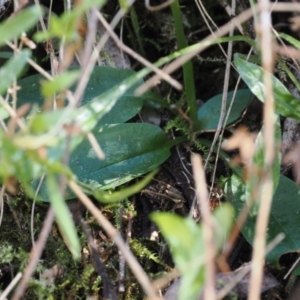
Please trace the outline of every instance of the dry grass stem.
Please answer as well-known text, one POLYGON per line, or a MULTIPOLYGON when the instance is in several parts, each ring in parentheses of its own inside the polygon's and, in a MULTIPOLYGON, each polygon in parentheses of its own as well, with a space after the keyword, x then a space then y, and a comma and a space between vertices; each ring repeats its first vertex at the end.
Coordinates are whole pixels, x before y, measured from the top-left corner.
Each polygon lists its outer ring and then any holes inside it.
MULTIPOLYGON (((74 96, 75 100, 75 104, 78 105, 80 102, 85 90, 94 67, 99 57, 99 54, 101 50, 110 37, 108 32, 106 31, 102 37, 100 39, 98 43, 92 52, 87 64, 86 64, 85 68, 82 68, 81 72, 81 78, 77 86, 74 96)), ((120 9, 115 16, 111 22, 110 25, 111 30, 114 30, 117 25, 124 16, 126 12, 126 11, 122 9, 120 9)), ((127 0, 127 4, 130 6, 134 1, 127 0)))
MULTIPOLYGON (((164 71, 169 74, 173 72, 179 68, 187 61, 191 59, 211 45, 212 41, 229 33, 232 27, 232 24, 240 24, 246 21, 252 17, 252 10, 248 9, 238 16, 234 18, 204 39, 199 43, 199 47, 197 49, 183 55, 174 61, 164 68, 164 71)), ((147 90, 151 88, 156 85, 156 83, 160 78, 156 75, 152 76, 152 77, 139 87, 137 88, 136 93, 137 95, 141 95, 147 90)))
MULTIPOLYGON (((249 265, 244 267, 237 275, 232 278, 230 283, 228 284, 221 290, 219 292, 217 295, 217 300, 220 300, 224 298, 237 284, 239 282, 251 271, 251 262, 249 265)), ((284 234, 279 234, 277 237, 268 244, 265 251, 265 255, 266 255, 278 245, 284 238, 285 237, 284 234)))
MULTIPOLYGON (((27 62, 37 71, 47 79, 49 80, 53 80, 53 77, 41 67, 31 59, 27 59, 27 62)), ((13 44, 9 42, 6 42, 7 45, 13 50, 17 53, 19 53, 22 51, 19 49, 13 44)))
MULTIPOLYGON (((198 54, 203 51, 211 45, 212 41, 223 36, 229 32, 232 27, 232 23, 235 28, 237 24, 241 24, 245 22, 250 19, 253 15, 253 10, 259 13, 261 9, 259 5, 255 5, 253 8, 249 8, 233 19, 221 27, 216 31, 212 34, 211 34, 206 38, 201 41, 197 49, 183 55, 175 60, 171 63, 164 69, 165 73, 170 74, 179 68, 187 61, 191 59, 198 54)), ((294 12, 296 11, 300 11, 300 3, 277 3, 273 5, 269 4, 267 9, 272 8, 273 11, 290 11, 294 12)), ((156 85, 157 81, 159 81, 159 76, 154 75, 136 90, 136 94, 139 95, 143 94, 147 90, 151 88, 156 85)))
POLYGON ((251 271, 251 264, 242 269, 237 275, 232 278, 231 279, 230 283, 225 286, 222 290, 218 292, 216 299, 216 300, 220 300, 224 298, 228 294, 229 294, 238 283, 251 271))
POLYGON ((151 299, 160 299, 157 295, 147 275, 134 256, 126 244, 123 240, 120 234, 109 221, 105 218, 101 212, 82 191, 78 185, 73 181, 69 181, 68 184, 71 189, 79 199, 89 211, 96 219, 103 228, 118 247, 120 251, 126 260, 132 272, 140 283, 150 300, 151 299))
MULTIPOLYGON (((216 131, 208 154, 206 160, 204 167, 204 170, 206 170, 215 145, 224 127, 224 123, 226 116, 227 99, 228 91, 230 76, 230 72, 232 61, 233 42, 229 42, 227 51, 225 72, 223 90, 222 101, 220 115, 216 131)), ((215 164, 212 176, 210 194, 211 194, 214 185, 216 170, 217 169, 218 157, 219 150, 221 146, 221 139, 218 145, 218 150, 215 162, 215 164)), ((232 2, 232 8, 231 15, 235 15, 236 4, 234 0, 232 2)), ((234 30, 233 26, 229 32, 229 36, 233 36, 234 30)), ((234 101, 234 98, 231 100, 234 101)))
POLYGON ((17 283, 18 283, 22 276, 22 274, 20 271, 13 279, 7 287, 0 295, 0 300, 4 300, 8 299, 5 297, 8 296, 8 295, 12 290, 17 283))
POLYGON ((4 198, 5 190, 5 186, 4 183, 1 187, 0 192, 0 228, 2 223, 3 218, 4 208, 4 198))
POLYGON ((27 287, 29 281, 35 270, 44 249, 46 242, 51 230, 53 221, 54 219, 54 210, 50 207, 47 214, 45 219, 43 225, 41 232, 37 241, 34 248, 33 247, 30 253, 30 259, 23 276, 18 286, 11 299, 12 300, 17 300, 22 299, 23 296, 27 287))
MULTIPOLYGON (((7 111, 11 118, 11 123, 12 121, 14 122, 22 129, 26 128, 25 127, 25 125, 23 121, 19 118, 17 113, 4 99, 0 94, 0 103, 5 110, 7 111)), ((8 131, 9 133, 9 129, 8 127, 8 131)))
POLYGON ((96 154, 99 159, 99 160, 103 160, 105 159, 105 155, 100 146, 97 140, 94 135, 90 131, 88 134, 87 132, 87 137, 92 147, 96 154))
POLYGON ((202 221, 204 239, 205 249, 205 253, 206 281, 203 294, 204 295, 204 299, 208 299, 212 300, 216 299, 216 295, 214 286, 215 282, 215 273, 214 262, 212 258, 216 253, 216 251, 213 242, 213 234, 214 222, 211 214, 208 196, 207 186, 201 156, 192 152, 191 156, 191 160, 195 183, 196 191, 197 198, 202 221))
POLYGON ((37 187, 35 193, 31 208, 31 212, 30 229, 31 235, 32 247, 35 247, 34 232, 34 218, 35 206, 37 198, 39 192, 45 177, 45 172, 41 177, 40 179, 37 187))
POLYGON ((261 193, 260 198, 260 205, 256 224, 254 241, 253 246, 252 271, 251 274, 248 300, 256 300, 260 298, 261 289, 261 285, 263 277, 263 270, 265 259, 265 250, 266 236, 270 212, 273 193, 273 181, 271 168, 275 155, 275 150, 274 137, 275 131, 274 124, 275 108, 273 96, 272 81, 272 76, 274 60, 273 53, 272 29, 270 11, 270 2, 267 0, 261 0, 260 5, 260 23, 259 32, 261 37, 262 64, 264 71, 263 81, 265 86, 264 123, 264 138, 265 146, 264 169, 265 173, 262 177, 260 190, 264 190, 264 194, 261 193))
POLYGON ((163 289, 169 285, 171 281, 172 281, 179 277, 180 276, 180 272, 176 269, 172 269, 172 270, 162 277, 152 282, 152 284, 154 287, 156 291, 163 289))
POLYGON ((83 52, 81 56, 83 70, 84 69, 86 68, 92 53, 93 45, 95 41, 95 37, 97 33, 97 16, 96 14, 97 10, 92 8, 91 12, 87 12, 87 19, 88 27, 83 52))
POLYGON ((145 5, 147 9, 153 12, 154 11, 158 11, 163 9, 171 5, 174 1, 175 0, 167 0, 163 3, 155 6, 151 6, 150 4, 150 0, 145 0, 145 5))
POLYGON ((96 13, 99 20, 107 31, 118 47, 132 57, 138 61, 142 64, 150 69, 154 72, 161 78, 168 82, 169 83, 174 87, 177 89, 181 90, 182 86, 178 81, 174 79, 168 74, 158 68, 151 63, 143 57, 134 51, 124 44, 114 32, 110 26, 102 15, 98 10, 96 13))

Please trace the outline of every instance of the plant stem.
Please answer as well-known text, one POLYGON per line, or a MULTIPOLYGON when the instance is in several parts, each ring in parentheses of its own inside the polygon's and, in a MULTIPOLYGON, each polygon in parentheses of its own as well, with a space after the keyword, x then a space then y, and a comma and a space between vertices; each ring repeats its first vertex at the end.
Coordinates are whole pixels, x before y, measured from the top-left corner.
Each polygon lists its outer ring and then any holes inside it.
MULTIPOLYGON (((191 120, 194 128, 197 122, 197 109, 196 102, 195 87, 193 69, 193 65, 190 60, 182 65, 183 71, 184 85, 186 93, 189 110, 189 116, 191 120)), ((175 0, 171 5, 172 14, 173 16, 176 34, 179 49, 187 48, 187 44, 185 36, 182 22, 182 18, 179 4, 178 0, 175 0)))

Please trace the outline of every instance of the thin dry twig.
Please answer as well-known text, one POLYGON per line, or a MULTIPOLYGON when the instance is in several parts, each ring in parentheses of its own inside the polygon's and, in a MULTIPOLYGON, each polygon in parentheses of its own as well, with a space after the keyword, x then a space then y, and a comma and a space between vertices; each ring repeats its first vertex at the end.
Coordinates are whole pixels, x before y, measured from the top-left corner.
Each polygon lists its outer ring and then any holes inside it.
POLYGON ((214 262, 212 259, 216 252, 213 243, 213 230, 214 224, 210 209, 208 196, 208 192, 206 186, 205 172, 204 171, 201 156, 192 152, 191 156, 191 160, 194 177, 195 184, 196 188, 196 192, 199 208, 201 214, 203 230, 203 234, 205 243, 205 254, 206 276, 206 283, 203 291, 204 299, 208 299, 212 300, 216 299, 215 289, 214 287, 215 277, 214 262))
POLYGON ((5 101, 1 95, 0 96, 0 103, 5 110, 7 111, 11 118, 12 119, 13 119, 20 128, 23 129, 25 128, 25 125, 21 118, 20 118, 15 110, 5 101))
POLYGON ((68 185, 79 199, 94 217, 96 218, 99 223, 118 247, 122 254, 126 260, 133 273, 137 279, 140 283, 147 295, 151 299, 160 299, 157 295, 147 275, 132 253, 128 248, 126 244, 123 240, 120 234, 114 227, 103 215, 100 211, 83 192, 77 184, 73 181, 68 181, 68 185))
POLYGON ((262 55, 262 66, 264 70, 263 81, 265 86, 264 123, 264 136, 265 146, 264 169, 265 173, 262 178, 260 190, 264 189, 264 194, 260 193, 260 205, 256 224, 255 235, 253 246, 252 272, 251 273, 249 293, 248 300, 254 300, 259 299, 261 286, 263 275, 263 269, 265 258, 265 241, 272 200, 273 182, 271 167, 275 157, 274 138, 275 129, 274 124, 275 108, 272 90, 272 74, 274 61, 272 43, 272 29, 270 11, 270 4, 269 0, 261 0, 259 6, 261 11, 260 20, 261 47, 262 55))
MULTIPOLYGON (((124 283, 125 279, 125 259, 121 252, 119 250, 119 257, 120 255, 119 262, 119 291, 120 293, 124 293, 125 291, 125 287, 124 283)), ((132 231, 133 217, 133 215, 129 218, 126 230, 126 237, 125 242, 128 248, 129 248, 132 231)), ((120 213, 120 223, 122 223, 123 204, 121 204, 122 206, 122 213, 120 213)), ((132 205, 134 206, 135 204, 135 198, 133 195, 132 205)))
POLYGON ((3 218, 4 208, 4 197, 5 189, 5 185, 3 184, 0 190, 0 226, 1 226, 3 218))
MULTIPOLYGON (((227 0, 218 0, 218 1, 220 4, 225 10, 229 17, 235 16, 235 7, 234 9, 232 5, 232 7, 228 4, 227 0)), ((241 34, 244 35, 244 32, 242 26, 239 24, 236 25, 241 34)), ((237 3, 233 4, 236 5, 236 4, 237 3)))
POLYGON ((172 270, 162 277, 152 282, 152 283, 156 291, 163 289, 168 286, 170 282, 174 280, 180 276, 180 273, 178 269, 172 269, 172 270))
POLYGON ((153 12, 154 11, 158 11, 163 9, 171 5, 174 1, 175 0, 167 0, 163 3, 155 6, 151 6, 150 4, 150 0, 145 0, 145 5, 147 9, 153 12))
POLYGON ((90 132, 87 135, 88 140, 92 147, 99 160, 103 160, 105 159, 105 155, 100 146, 94 134, 90 132))
POLYGON ((172 78, 169 74, 163 73, 165 72, 161 70, 155 66, 143 57, 134 51, 124 44, 114 32, 110 26, 102 15, 98 10, 96 13, 99 20, 107 31, 108 33, 115 42, 118 47, 132 57, 150 69, 157 74, 163 79, 168 82, 174 87, 178 89, 182 89, 182 85, 176 80, 172 78))
MULTIPOLYGON (((215 33, 214 32, 214 31, 210 25, 209 22, 210 21, 212 25, 213 25, 216 30, 218 30, 218 26, 217 25, 210 16, 206 10, 201 0, 195 0, 196 4, 201 15, 205 23, 211 34, 215 33)), ((227 55, 226 52, 221 44, 218 44, 219 47, 221 51, 227 59, 227 55)))
POLYGON ((26 289, 28 285, 29 280, 31 277, 38 263, 40 258, 51 229, 54 218, 54 212, 52 207, 50 207, 47 214, 45 219, 43 225, 39 238, 36 243, 35 245, 36 246, 31 249, 30 255, 30 259, 31 258, 26 268, 23 276, 16 290, 11 299, 12 300, 17 300, 22 298, 26 289))
POLYGON ((45 172, 41 177, 38 184, 37 188, 35 192, 34 198, 32 204, 31 211, 30 228, 31 235, 32 247, 35 247, 34 234, 34 218, 35 206, 37 199, 37 197, 43 182, 45 177, 45 172))
POLYGON ((94 9, 89 12, 87 14, 88 24, 88 29, 85 41, 85 44, 81 58, 82 62, 82 67, 85 69, 89 61, 92 52, 94 41, 95 43, 95 38, 97 31, 97 24, 98 22, 96 14, 97 9, 94 9))
MULTIPOLYGON (((105 32, 92 52, 87 64, 86 64, 85 68, 82 68, 81 78, 79 82, 78 83, 74 96, 75 100, 73 104, 71 104, 75 107, 79 105, 84 92, 87 85, 95 64, 97 62, 101 49, 102 49, 109 38, 109 33, 105 32)), ((110 26, 113 30, 117 25, 121 19, 122 19, 126 12, 124 9, 120 9, 117 13, 113 19, 110 24, 110 26)), ((132 0, 127 2, 128 5, 131 5, 134 1, 132 0)))
POLYGON ((4 293, 0 294, 0 300, 5 300, 8 295, 14 287, 19 281, 22 276, 22 274, 20 271, 14 278, 3 292, 4 293))
MULTIPOLYGON (((251 271, 251 262, 247 267, 243 268, 236 276, 231 279, 230 283, 225 286, 218 292, 217 296, 217 300, 220 300, 224 298, 237 284, 239 282, 251 271)), ((266 248, 265 255, 266 255, 278 245, 285 237, 285 235, 281 233, 277 236, 268 244, 266 248)))
MULTIPOLYGON (((205 163, 204 168, 206 170, 211 155, 214 149, 215 144, 223 132, 224 126, 226 119, 226 111, 228 91, 230 75, 230 71, 232 62, 232 57, 233 43, 229 41, 227 51, 225 72, 223 90, 221 109, 220 115, 217 127, 212 144, 205 163)), ((210 193, 209 198, 210 198, 212 191, 214 185, 215 177, 219 155, 219 150, 221 146, 221 140, 220 138, 218 149, 211 181, 212 181, 210 193)), ((236 4, 235 0, 232 0, 232 15, 235 15, 236 4)), ((233 28, 230 31, 229 36, 233 36, 234 31, 233 28)), ((231 105, 235 98, 235 93, 231 101, 231 105)), ((227 116, 230 114, 228 112, 227 116)))
MULTIPOLYGON (((27 61, 32 67, 47 79, 49 80, 53 80, 53 77, 41 67, 31 59, 29 58, 28 57, 27 61)), ((10 42, 7 41, 6 44, 13 50, 17 53, 19 53, 22 51, 15 46, 15 45, 10 42)))
MULTIPOLYGON (((201 41, 198 48, 183 55, 178 58, 168 65, 164 70, 164 72, 170 74, 179 68, 187 61, 191 59, 198 54, 210 46, 213 40, 217 38, 221 37, 228 33, 232 27, 232 22, 236 28, 236 24, 240 24, 250 19, 253 15, 253 11, 260 12, 261 9, 259 5, 256 5, 252 8, 246 10, 236 17, 221 27, 216 31, 201 41)), ((273 5, 269 4, 268 9, 272 8, 273 11, 300 11, 300 3, 277 3, 273 5)), ((157 75, 152 76, 152 77, 139 87, 135 91, 136 95, 141 95, 147 90, 155 86, 160 79, 161 78, 157 75)))
MULTIPOLYGON (((224 121, 226 114, 226 108, 228 91, 230 75, 230 71, 231 65, 233 44, 234 43, 230 42, 228 43, 227 56, 224 80, 222 99, 221 110, 219 119, 217 127, 211 147, 205 163, 204 168, 206 170, 209 160, 210 157, 213 151, 214 146, 217 141, 218 138, 224 125, 224 121)), ((232 3, 232 14, 236 13, 235 12, 235 1, 233 0, 232 3)), ((229 36, 233 36, 233 30, 234 28, 232 27, 229 32, 229 36)), ((214 172, 215 174, 215 169, 214 172)))

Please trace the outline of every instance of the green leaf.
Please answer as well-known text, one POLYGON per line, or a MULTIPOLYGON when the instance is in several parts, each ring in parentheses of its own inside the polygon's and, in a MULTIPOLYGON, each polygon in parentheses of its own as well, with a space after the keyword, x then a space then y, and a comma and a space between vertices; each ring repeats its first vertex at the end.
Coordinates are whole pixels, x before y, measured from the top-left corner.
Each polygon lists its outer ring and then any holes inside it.
POLYGON ((96 138, 105 154, 105 160, 101 161, 97 158, 89 142, 85 140, 76 148, 71 156, 70 167, 77 176, 79 180, 93 187, 105 189, 113 188, 131 180, 136 177, 144 174, 154 169, 167 159, 170 154, 170 142, 160 128, 150 124, 128 123, 108 126, 102 129, 98 132, 94 132, 96 138))
POLYGON ((30 7, 22 10, 1 24, 0 25, 0 46, 4 45, 8 41, 20 37, 22 33, 27 31, 31 28, 37 23, 42 12, 41 8, 35 5, 30 7))
POLYGON ((20 74, 25 66, 27 62, 27 60, 31 55, 31 51, 29 50, 24 50, 17 54, 13 57, 7 61, 5 65, 1 67, 0 72, 0 94, 3 94, 11 84, 13 80, 17 78, 20 74))
MULTIPOLYGON (((70 160, 69 167, 84 185, 88 185, 90 190, 114 188, 135 178, 151 171, 156 168, 168 158, 170 154, 170 148, 174 143, 168 140, 163 132, 160 128, 150 124, 144 123, 127 123, 108 126, 93 132, 102 149, 105 154, 105 160, 99 160, 87 139, 85 140, 72 152, 70 160)), ((42 187, 40 191, 40 196, 43 201, 48 201, 44 190, 42 187)), ((70 192, 65 195, 65 199, 69 199, 74 198, 74 194, 70 192)))
POLYGON ((35 34, 34 38, 38 43, 46 39, 50 39, 55 37, 58 38, 63 39, 66 41, 70 41, 74 40, 80 36, 77 31, 78 23, 78 19, 88 10, 94 7, 98 7, 104 5, 106 1, 102 0, 85 0, 78 5, 72 8, 72 10, 66 10, 64 14, 59 17, 54 14, 51 15, 49 24, 49 28, 47 31, 39 32, 35 34))
MULTIPOLYGON (((123 90, 122 82, 130 77, 136 76, 135 72, 131 70, 111 68, 112 67, 95 67, 93 71, 83 97, 81 110, 77 113, 68 113, 64 119, 66 122, 74 121, 78 124, 87 123, 86 127, 90 128, 94 126, 102 126, 108 124, 113 124, 125 122, 137 114, 146 100, 154 100, 161 97, 151 92, 147 92, 143 96, 139 97, 134 96, 134 90, 138 85, 142 84, 142 80, 138 80, 136 84, 127 90, 123 90), (78 116, 77 120, 74 119, 78 116), (108 114, 109 109, 111 109, 108 114)), ((18 84, 21 88, 18 94, 18 106, 28 102, 38 104, 41 108, 44 103, 44 99, 40 91, 38 82, 44 78, 40 75, 34 75, 18 81, 18 84)), ((37 116, 37 122, 43 122, 43 128, 51 128, 57 119, 61 116, 61 112, 48 112, 40 118, 37 116), (42 119, 48 119, 47 125, 42 119)), ((70 89, 74 90, 74 87, 70 89)))
MULTIPOLYGON (((182 279, 179 291, 178 299, 182 300, 186 299, 193 300, 199 299, 199 294, 205 282, 205 263, 204 259, 205 247, 202 225, 201 227, 190 218, 183 218, 171 213, 151 213, 151 218, 158 226, 162 234, 170 247, 174 261, 182 276, 182 279)), ((229 204, 224 204, 214 212, 214 219, 215 223, 214 232, 214 244, 216 251, 219 251, 224 244, 231 228, 234 217, 234 212, 232 206, 229 204)))
MULTIPOLYGON (((299 227, 300 223, 299 219, 300 209, 299 203, 300 189, 293 181, 282 175, 280 175, 279 183, 273 199, 269 222, 266 239, 267 243, 273 240, 278 234, 283 233, 285 234, 285 239, 279 244, 267 255, 266 259, 272 264, 277 267, 280 267, 279 262, 281 255, 291 252, 299 252, 300 248, 300 240, 299 227)), ((235 175, 233 175, 227 183, 226 186, 226 193, 227 199, 232 201, 232 203, 236 210, 238 215, 245 203, 245 185, 241 178, 235 175)), ((253 244, 253 240, 255 235, 255 228, 256 216, 249 216, 247 221, 242 230, 244 236, 250 244, 253 244)))
MULTIPOLYGON (((0 94, 3 94, 12 83, 14 79, 16 79, 20 74, 25 66, 27 62, 27 59, 31 56, 31 52, 28 50, 23 50, 23 51, 18 54, 17 54, 8 61, 5 64, 5 65, 0 68, 0 94)), ((0 119, 4 120, 5 119, 9 116, 8 112, 0 105, 0 119)))
POLYGON ((128 187, 115 192, 111 193, 106 192, 100 189, 97 189, 92 192, 92 195, 98 200, 103 203, 111 203, 120 201, 133 195, 141 191, 153 178, 157 172, 158 170, 156 169, 146 176, 141 180, 135 184, 128 187))
POLYGON ((68 88, 75 83, 75 81, 79 78, 80 74, 80 73, 79 69, 78 71, 72 70, 74 71, 68 71, 61 74, 60 74, 51 81, 50 80, 42 82, 42 86, 41 89, 42 95, 46 98, 50 97, 55 94, 55 93, 60 92, 68 88))
POLYGON ((1 134, 0 135, 0 166, 1 164, 0 172, 0 181, 3 182, 7 178, 15 176, 21 181, 25 182, 28 181, 36 175, 42 175, 37 172, 37 166, 33 163, 31 163, 30 159, 27 154, 23 149, 19 149, 14 143, 14 141, 10 138, 1 134))
MULTIPOLYGON (((252 92, 260 101, 264 102, 264 93, 263 72, 262 68, 254 64, 248 62, 240 58, 239 54, 234 54, 234 62, 238 72, 242 78, 248 86, 252 92)), ((290 117, 300 121, 300 109, 299 100, 289 93, 287 89, 276 77, 272 75, 273 81, 273 90, 275 102, 276 109, 276 113, 281 115, 285 117, 290 117)))
POLYGON ((287 34, 283 33, 279 33, 279 35, 280 37, 288 42, 294 46, 295 48, 300 49, 300 41, 287 34))
POLYGON ((74 259, 79 259, 81 256, 81 249, 79 240, 76 231, 74 223, 70 214, 70 212, 62 195, 61 195, 57 181, 53 174, 47 174, 46 178, 46 182, 48 194, 54 211, 57 222, 69 249, 73 255, 74 259))
MULTIPOLYGON (((205 102, 198 111, 198 118, 200 125, 200 129, 206 131, 213 130, 217 129, 221 111, 222 99, 222 94, 218 94, 205 102)), ((253 96, 249 89, 240 89, 242 90, 237 90, 236 94, 230 114, 226 123, 225 127, 236 121, 241 117, 242 113, 247 107, 253 96)), ((234 93, 234 90, 228 93, 226 105, 226 110, 228 110, 234 93)))
POLYGON ((14 54, 13 51, 0 51, 0 58, 8 59, 13 57, 14 54))

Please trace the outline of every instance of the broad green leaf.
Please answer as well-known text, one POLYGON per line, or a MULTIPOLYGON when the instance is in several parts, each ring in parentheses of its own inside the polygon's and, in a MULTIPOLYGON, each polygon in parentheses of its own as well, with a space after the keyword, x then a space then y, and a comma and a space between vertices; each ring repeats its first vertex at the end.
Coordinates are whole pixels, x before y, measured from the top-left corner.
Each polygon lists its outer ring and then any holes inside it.
POLYGON ((12 40, 12 39, 20 37, 22 33, 27 31, 33 27, 37 23, 42 12, 41 8, 35 5, 34 5, 26 9, 23 9, 12 17, 7 19, 6 21, 0 24, 0 46, 4 45, 6 41, 12 40))
MULTIPOLYGON (((151 171, 157 167, 169 157, 170 153, 170 148, 174 143, 168 140, 163 132, 160 128, 150 124, 144 123, 127 123, 108 126, 93 132, 102 149, 105 154, 105 160, 99 160, 89 142, 85 140, 75 149, 71 155, 69 166, 77 177, 83 184, 88 186, 91 191, 98 189, 107 189, 114 188, 135 178, 151 171)), ((40 192, 40 196, 43 201, 48 201, 43 187, 40 192)), ((65 197, 67 200, 75 197, 70 191, 65 197)), ((97 190, 97 194, 100 196, 101 192, 97 190)))
POLYGON ((71 216, 70 212, 62 195, 59 189, 59 186, 56 179, 55 175, 51 174, 47 174, 46 179, 47 190, 55 215, 58 224, 64 239, 66 242, 69 249, 73 255, 74 259, 79 259, 81 256, 81 249, 78 236, 77 235, 74 223, 71 216))
MULTIPOLYGON (((96 121, 97 126, 120 123, 125 122, 137 114, 146 100, 153 100, 160 97, 154 93, 150 92, 145 93, 142 97, 134 97, 134 89, 143 82, 139 79, 131 88, 127 89, 127 85, 123 85, 123 81, 131 77, 135 78, 136 74, 134 71, 130 70, 105 67, 95 67, 88 84, 82 102, 82 109, 77 113, 67 113, 65 117, 66 122, 75 121, 78 125, 82 125, 82 122, 87 122, 91 128, 96 121), (78 115, 78 120, 73 119, 78 115), (113 107, 109 113, 107 113, 111 107, 113 107), (101 120, 96 120, 102 118, 101 120)), ((32 75, 17 82, 21 89, 18 94, 18 106, 28 102, 38 104, 41 108, 45 100, 40 92, 39 83, 43 78, 39 75, 32 75)), ((61 113, 52 112, 48 112, 47 123, 49 128, 51 128, 61 113)), ((41 118, 37 116, 38 122, 42 122, 41 118)), ((44 121, 43 128, 47 127, 44 121)))
MULTIPOLYGON (((23 50, 23 51, 18 54, 17 54, 6 62, 5 65, 0 68, 0 94, 3 94, 12 83, 14 79, 18 79, 17 78, 20 74, 25 66, 27 62, 27 59, 31 56, 31 52, 28 50, 23 50)), ((4 119, 8 117, 9 115, 7 111, 0 104, 0 119, 4 119)))
MULTIPOLYGON (((205 282, 205 262, 204 260, 205 246, 202 226, 197 224, 191 218, 183 218, 171 213, 151 213, 151 218, 158 226, 169 246, 172 254, 173 259, 182 276, 178 299, 181 300, 187 299, 194 300, 199 299, 200 292, 205 282)), ((234 213, 232 206, 229 204, 223 204, 220 208, 216 209, 214 213, 215 228, 214 237, 214 241, 215 250, 219 251, 226 241, 226 239, 233 223, 234 213)))
POLYGON ((50 80, 43 82, 42 83, 41 91, 43 96, 46 98, 50 97, 55 94, 55 93, 60 92, 68 88, 75 83, 75 81, 79 78, 80 74, 80 73, 79 69, 78 71, 72 70, 74 71, 68 71, 64 73, 60 74, 51 81, 50 80))
MULTIPOLYGON (((299 217, 300 211, 300 188, 293 181, 282 175, 280 175, 279 183, 273 199, 269 222, 266 239, 267 243, 271 241, 280 233, 285 233, 285 239, 272 250, 266 257, 268 261, 276 267, 280 267, 279 262, 281 255, 291 252, 299 252, 300 248, 300 235, 299 231, 300 221, 299 217)), ((232 175, 232 176, 226 185, 226 198, 231 201, 237 212, 237 216, 245 204, 245 195, 246 191, 244 182, 237 175, 232 175)), ((255 228, 256 216, 249 216, 247 221, 242 230, 244 236, 251 245, 253 241, 255 233, 255 228)))
MULTIPOLYGON (((198 111, 198 118, 200 125, 200 129, 204 131, 215 130, 217 129, 221 111, 222 99, 222 94, 218 94, 205 102, 198 111)), ((236 121, 241 117, 242 113, 247 107, 253 97, 253 95, 249 89, 242 89, 237 91, 230 114, 226 123, 225 127, 236 121)), ((228 110, 234 93, 234 90, 228 93, 226 105, 226 110, 228 110)))
MULTIPOLYGON (((234 62, 238 72, 244 81, 248 86, 252 92, 260 101, 264 102, 264 93, 263 72, 262 68, 254 64, 248 62, 240 58, 239 54, 234 54, 234 62)), ((273 90, 276 108, 276 113, 281 115, 285 117, 290 117, 300 121, 300 109, 299 100, 289 93, 287 89, 276 77, 272 75, 273 79, 273 90)))
POLYGON ((146 173, 154 169, 167 159, 170 154, 170 142, 160 128, 150 124, 142 123, 128 123, 109 126, 102 129, 98 132, 94 132, 96 138, 105 154, 105 160, 99 161, 89 142, 85 140, 75 149, 71 156, 70 167, 77 176, 80 181, 87 183, 96 188, 106 189, 115 187, 136 177, 146 173))

